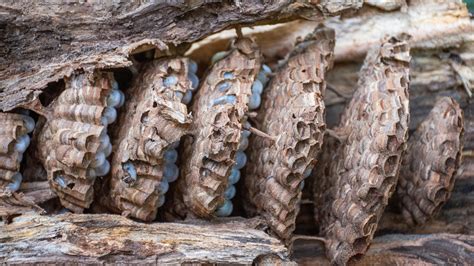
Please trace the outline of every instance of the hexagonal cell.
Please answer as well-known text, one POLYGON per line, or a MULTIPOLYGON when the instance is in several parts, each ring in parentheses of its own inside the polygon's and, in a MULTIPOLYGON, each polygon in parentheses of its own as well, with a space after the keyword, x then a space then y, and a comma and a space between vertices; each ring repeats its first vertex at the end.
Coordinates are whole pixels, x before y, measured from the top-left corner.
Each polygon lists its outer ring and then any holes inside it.
POLYGON ((133 80, 124 110, 119 118, 119 127, 115 127, 113 133, 114 138, 113 143, 112 169, 102 189, 101 204, 113 211, 145 221, 151 221, 156 218, 158 211, 166 202, 166 194, 171 183, 176 181, 179 175, 179 170, 177 162, 179 156, 178 149, 181 137, 188 132, 192 117, 187 107, 198 87, 199 80, 196 74, 197 64, 188 58, 180 57, 174 58, 161 58, 146 64, 140 74, 133 80))
POLYGON ((269 68, 262 64, 262 58, 258 48, 253 40, 242 37, 232 41, 228 50, 216 53, 211 60, 211 65, 193 103, 192 112, 195 118, 192 125, 192 136, 188 137, 183 149, 183 163, 181 171, 181 177, 178 181, 176 189, 173 193, 173 198, 167 210, 170 219, 182 219, 190 214, 201 217, 229 216, 233 210, 232 198, 236 195, 236 184, 240 178, 240 171, 248 161, 245 151, 249 145, 248 141, 251 125, 247 122, 249 112, 259 108, 261 101, 261 94, 271 72, 269 68))
POLYGON ((51 111, 48 115, 48 119, 39 133, 37 143, 41 147, 39 156, 43 163, 48 174, 48 179, 53 190, 58 194, 63 206, 75 212, 81 213, 84 209, 89 207, 93 200, 93 185, 96 178, 106 176, 110 170, 110 163, 107 159, 113 151, 107 129, 117 118, 117 109, 124 104, 125 96, 119 89, 118 84, 114 79, 112 73, 98 71, 91 73, 76 73, 65 79, 65 89, 49 107, 51 111))
POLYGON ((275 73, 274 77, 270 80, 268 88, 263 92, 262 103, 263 107, 253 121, 258 129, 274 137, 273 139, 251 136, 248 163, 245 169, 244 181, 245 189, 242 193, 244 207, 249 215, 261 215, 266 218, 272 232, 285 241, 289 239, 294 229, 299 206, 304 179, 309 175, 322 144, 325 126, 323 95, 326 86, 324 75, 332 65, 334 42, 334 31, 323 27, 317 27, 315 31, 297 44, 292 52, 275 73))
POLYGON ((407 151, 403 157, 402 168, 400 172, 400 183, 396 188, 398 199, 404 199, 398 202, 406 222, 412 225, 421 225, 437 214, 437 212, 450 197, 457 171, 461 163, 461 153, 463 145, 463 113, 458 103, 450 97, 444 97, 439 99, 427 117, 409 138, 407 151))
POLYGON ((0 112, 0 124, 2 125, 0 129, 0 190, 13 191, 11 192, 17 191, 20 187, 23 177, 20 171, 20 166, 23 159, 23 155, 30 144, 30 137, 28 134, 34 130, 35 126, 35 121, 30 116, 16 113, 6 113, 0 112))
POLYGON ((327 239, 326 244, 327 255, 334 264, 345 264, 352 258, 365 252, 372 239, 379 220, 397 182, 397 176, 400 166, 399 159, 406 146, 406 134, 408 130, 408 96, 405 92, 408 82, 400 82, 402 76, 404 81, 408 81, 409 59, 407 41, 392 37, 387 39, 369 52, 359 75, 358 87, 351 101, 346 107, 339 125, 333 130, 338 137, 326 134, 323 152, 319 158, 319 164, 313 173, 312 180, 313 195, 315 200, 315 218, 322 235, 327 239))

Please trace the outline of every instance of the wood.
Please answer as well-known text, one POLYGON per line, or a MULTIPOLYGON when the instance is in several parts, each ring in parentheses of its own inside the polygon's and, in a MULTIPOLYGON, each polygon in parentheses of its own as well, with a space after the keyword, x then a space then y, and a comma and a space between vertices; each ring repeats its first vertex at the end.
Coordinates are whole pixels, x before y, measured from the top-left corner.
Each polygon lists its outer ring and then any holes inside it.
MULTIPOLYGON (((212 224, 201 222, 194 224, 176 223, 154 224, 144 224, 131 221, 123 217, 114 215, 100 215, 66 214, 47 217, 29 214, 14 219, 12 224, 2 226, 3 231, 0 237, 0 263, 20 263, 24 264, 51 263, 90 263, 94 264, 113 263, 195 263, 231 263, 250 264, 254 262, 285 265, 289 263, 287 249, 275 239, 256 229, 263 224, 257 219, 246 220, 238 218, 221 220, 212 224)), ((389 234, 375 238, 365 257, 356 259, 355 265, 391 264, 438 264, 449 263, 461 265, 472 265, 474 261, 474 235, 444 234, 412 235, 389 234)), ((321 241, 297 240, 294 245, 292 259, 300 265, 330 265, 325 256, 321 241)))
MULTIPOLYGON (((443 48, 456 47, 465 42, 474 40, 474 24, 464 3, 460 0, 423 0, 407 1, 408 4, 400 3, 404 0, 390 1, 367 0, 364 2, 370 5, 378 1, 378 8, 385 4, 384 8, 377 9, 367 5, 355 12, 339 17, 329 18, 325 21, 325 25, 335 30, 337 38, 335 49, 335 62, 346 62, 361 61, 369 49, 387 35, 394 36, 404 33, 411 35, 409 43, 412 50, 426 50, 443 48), (395 8, 392 12, 383 12, 388 8, 395 8), (389 4, 394 4, 398 6, 389 7, 389 4)), ((266 59, 266 63, 275 63, 283 58, 293 47, 297 38, 302 38, 313 30, 321 21, 299 20, 276 25, 259 27, 248 29, 242 29, 245 35, 249 35, 256 39, 266 59)), ((226 31, 199 42, 192 48, 191 57, 200 63, 205 63, 210 55, 220 50, 235 33, 226 31)))
POLYGON ((45 182, 26 182, 22 183, 20 188, 20 192, 0 192, 0 217, 4 217, 4 221, 8 222, 11 217, 24 213, 34 211, 40 213, 45 213, 45 211, 40 205, 48 201, 57 197, 57 196, 50 188, 48 182, 44 181, 45 182))
POLYGON ((112 263, 151 263, 155 264, 206 263, 250 264, 259 256, 275 255, 284 261, 288 255, 287 249, 276 239, 269 236, 256 228, 263 226, 262 220, 256 219, 247 220, 239 218, 220 220, 210 223, 199 221, 193 221, 188 224, 182 223, 162 223, 146 224, 134 222, 124 217, 115 215, 93 215, 65 214, 52 216, 25 215, 13 220, 12 224, 2 226, 2 234, 0 238, 0 263, 25 263, 29 264, 46 263, 91 263, 95 264, 112 263))
POLYGON ((208 35, 236 25, 262 23, 274 23, 296 18, 301 15, 317 20, 322 20, 324 15, 332 15, 348 9, 358 8, 362 6, 362 0, 344 0, 335 4, 330 1, 316 1, 312 2, 295 0, 269 1, 248 0, 244 1, 206 1, 202 0, 143 2, 122 3, 118 5, 114 2, 87 2, 80 4, 50 0, 42 0, 34 3, 15 1, 0 4, 0 110, 6 111, 32 102, 48 84, 69 76, 75 69, 113 68, 126 67, 132 64, 129 58, 129 54, 157 48, 157 54, 161 55, 183 50, 191 43, 208 35))
POLYGON ((338 37, 337 45, 335 49, 336 61, 348 61, 361 60, 370 48, 379 42, 381 38, 387 35, 394 36, 402 33, 410 35, 411 39, 409 43, 412 49, 427 49, 453 47, 474 38, 474 24, 470 19, 470 15, 463 1, 459 0, 411 0, 406 7, 396 12, 389 12, 383 13, 377 10, 366 8, 361 10, 350 17, 342 20, 334 19, 330 19, 326 22, 327 26, 334 28, 338 37))

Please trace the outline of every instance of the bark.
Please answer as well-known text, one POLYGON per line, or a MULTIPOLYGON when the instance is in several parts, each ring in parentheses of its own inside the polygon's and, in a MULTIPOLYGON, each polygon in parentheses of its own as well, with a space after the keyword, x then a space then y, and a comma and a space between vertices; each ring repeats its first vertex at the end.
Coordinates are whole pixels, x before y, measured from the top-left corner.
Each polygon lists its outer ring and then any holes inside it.
POLYGON ((340 20, 336 19, 330 19, 325 23, 330 27, 334 28, 338 37, 338 44, 335 49, 336 61, 353 61, 362 58, 372 46, 378 43, 383 36, 390 35, 407 34, 411 36, 410 45, 413 49, 427 49, 452 47, 474 38, 474 25, 470 19, 470 15, 463 1, 459 0, 445 0, 441 1, 425 0, 412 0, 406 7, 396 12, 392 12, 382 13, 378 11, 367 9, 361 10, 352 17, 340 20))
POLYGON ((29 264, 44 263, 86 263, 91 264, 118 263, 162 264, 171 263, 175 264, 186 263, 222 263, 251 264, 258 256, 275 255, 284 260, 287 258, 287 249, 276 239, 269 236, 256 228, 263 225, 262 221, 257 219, 244 220, 239 218, 222 220, 211 223, 196 221, 192 224, 178 223, 164 223, 146 224, 134 222, 122 216, 110 215, 95 215, 65 214, 64 215, 48 216, 27 215, 14 219, 13 223, 2 226, 2 234, 0 238, 0 263, 25 263, 29 264))
POLYGON ((259 23, 272 23, 293 19, 301 15, 320 21, 324 15, 331 15, 347 9, 358 8, 362 5, 362 1, 341 1, 336 4, 326 1, 306 3, 292 0, 264 2, 253 0, 231 2, 211 1, 177 1, 172 5, 169 1, 130 3, 88 3, 78 4, 52 0, 45 0, 32 3, 10 1, 0 4, 0 70, 0 110, 6 111, 32 102, 48 84, 71 74, 75 69, 112 68, 130 66, 129 54, 156 47, 161 55, 181 50, 191 43, 208 35, 232 26, 259 23))
MULTIPOLYGON (((8 225, 3 225, 0 240, 0 262, 29 264, 44 263, 86 263, 90 264, 121 263, 159 264, 170 263, 232 263, 249 264, 255 262, 262 264, 289 264, 286 248, 275 239, 254 228, 261 226, 261 220, 226 219, 212 224, 204 223, 197 224, 173 223, 147 224, 137 223, 120 216, 102 215, 65 214, 53 216, 24 215, 8 225)), ((460 265, 472 265, 474 261, 473 235, 444 234, 408 235, 390 234, 375 238, 369 250, 365 256, 354 261, 356 265, 389 264, 437 264, 448 263, 460 265)), ((294 243, 292 259, 300 265, 329 265, 329 261, 325 258, 322 244, 317 241, 299 240, 294 243)))

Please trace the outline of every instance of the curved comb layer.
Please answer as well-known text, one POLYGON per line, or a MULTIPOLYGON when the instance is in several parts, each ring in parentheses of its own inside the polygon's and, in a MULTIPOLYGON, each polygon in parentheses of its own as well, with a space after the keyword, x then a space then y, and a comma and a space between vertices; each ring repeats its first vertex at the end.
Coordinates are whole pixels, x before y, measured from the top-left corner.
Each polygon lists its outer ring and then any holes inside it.
POLYGON ((272 231, 284 240, 288 240, 294 230, 296 217, 299 210, 299 203, 304 182, 316 162, 315 158, 321 147, 326 124, 324 117, 325 107, 322 99, 326 85, 324 78, 325 73, 332 65, 334 42, 334 32, 326 28, 317 28, 313 34, 307 36, 305 40, 297 45, 285 64, 277 71, 263 95, 263 106, 256 119, 256 127, 273 136, 275 140, 265 139, 255 136, 250 139, 249 163, 245 169, 244 207, 249 215, 261 214, 265 217, 272 231))
POLYGON ((110 155, 112 148, 106 127, 116 121, 117 110, 125 100, 122 92, 118 90, 118 84, 114 79, 112 73, 98 72, 90 74, 82 73, 73 75, 65 80, 66 88, 51 106, 52 111, 51 118, 46 123, 38 137, 38 142, 44 144, 42 151, 38 152, 45 166, 52 189, 58 194, 62 205, 75 212, 80 212, 89 207, 93 200, 93 186, 95 178, 107 175, 110 170, 110 163, 106 158, 110 155))
POLYGON ((101 203, 118 212, 146 221, 155 220, 158 209, 165 203, 165 195, 171 182, 175 181, 178 176, 179 171, 175 163, 177 159, 177 153, 176 149, 182 136, 187 132, 192 119, 185 104, 190 102, 193 92, 197 87, 198 80, 195 74, 197 70, 195 63, 187 58, 166 58, 149 63, 144 70, 135 80, 130 90, 131 96, 119 120, 120 126, 115 133, 114 148, 112 164, 112 174, 109 181, 110 185, 109 191, 105 192, 106 196, 102 198, 101 203))
POLYGON ((463 113, 458 103, 448 97, 443 97, 438 100, 426 119, 422 122, 414 133, 409 137, 407 152, 403 158, 397 190, 397 194, 404 218, 409 225, 423 224, 432 217, 436 215, 443 205, 450 197, 455 181, 455 174, 461 163, 462 140, 463 130, 463 113))
MULTIPOLYGON (((243 125, 246 120, 253 86, 262 64, 260 52, 252 40, 245 38, 235 40, 230 51, 218 53, 211 59, 214 63, 200 89, 193 105, 193 112, 195 119, 193 126, 194 139, 188 138, 184 148, 184 162, 182 172, 183 178, 178 181, 178 186, 174 196, 171 216, 175 218, 184 218, 190 211, 199 217, 228 216, 232 211, 232 204, 230 200, 233 196, 232 186, 237 180, 231 181, 233 167, 241 168, 246 160, 244 152, 238 152, 242 135, 243 125)), ((254 106, 258 109, 258 103, 254 106)))
POLYGON ((23 178, 20 172, 20 165, 23 158, 23 155, 30 143, 30 136, 27 134, 32 132, 35 126, 34 120, 30 117, 25 115, 13 113, 4 113, 0 112, 0 126, 1 124, 0 133, 0 190, 4 190, 17 191, 20 187, 23 178))
POLYGON ((358 87, 351 101, 343 114, 341 122, 334 132, 343 138, 339 141, 329 136, 325 138, 324 152, 320 156, 320 163, 314 173, 314 181, 313 185, 315 204, 315 218, 320 227, 320 232, 326 239, 326 252, 332 263, 345 264, 355 255, 365 253, 372 239, 381 215, 396 185, 401 157, 406 145, 409 115, 408 111, 409 49, 406 42, 391 37, 368 54, 363 67, 360 72, 358 87))

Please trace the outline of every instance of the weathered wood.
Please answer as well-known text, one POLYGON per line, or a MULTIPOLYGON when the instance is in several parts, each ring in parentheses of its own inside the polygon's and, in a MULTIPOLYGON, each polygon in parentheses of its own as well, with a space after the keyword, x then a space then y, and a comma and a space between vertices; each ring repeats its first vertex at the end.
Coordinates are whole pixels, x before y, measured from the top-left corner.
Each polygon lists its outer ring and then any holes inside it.
MULTIPOLYGON (((445 234, 411 235, 390 234, 378 237, 374 239, 372 244, 368 251, 363 257, 353 260, 351 265, 474 265, 474 235, 445 234)), ((294 251, 292 259, 300 265, 329 265, 329 261, 324 256, 324 252, 323 245, 319 241, 298 240, 294 245, 294 251)))
POLYGON ((241 25, 258 23, 272 23, 293 19, 301 15, 321 20, 326 15, 331 15, 347 9, 358 8, 363 4, 361 0, 347 0, 334 3, 327 1, 308 2, 295 0, 273 1, 260 1, 254 0, 234 1, 163 1, 119 3, 111 2, 91 2, 77 3, 52 0, 43 0, 32 3, 21 1, 9 1, 0 3, 0 110, 6 111, 28 103, 35 99, 48 84, 70 75, 74 69, 113 68, 130 66, 129 54, 155 48, 162 54, 174 52, 205 36, 235 25, 241 25))
POLYGON ((39 205, 58 196, 50 189, 48 182, 26 182, 21 184, 20 191, 18 192, 4 192, 0 191, 0 217, 2 217, 7 221, 13 216, 24 213, 34 211, 41 213, 46 212, 39 205))
POLYGON ((147 224, 135 222, 121 216, 113 215, 91 215, 66 214, 53 216, 24 215, 14 219, 10 225, 1 225, 0 244, 0 263, 25 263, 29 264, 44 263, 91 263, 95 264, 104 263, 151 263, 156 264, 171 263, 175 264, 186 263, 225 263, 250 264, 258 257, 268 255, 275 255, 284 260, 288 257, 287 249, 276 239, 269 236, 262 231, 255 229, 263 225, 262 220, 256 219, 247 220, 239 218, 221 220, 210 223, 199 221, 187 224, 183 223, 161 223, 147 224))
POLYGON ((370 48, 386 35, 397 35, 402 33, 411 35, 410 46, 414 49, 422 49, 443 48, 452 47, 467 41, 474 39, 474 23, 470 20, 470 16, 468 10, 462 0, 410 0, 405 7, 396 12, 390 12, 382 13, 377 10, 366 8, 352 15, 352 17, 340 20, 336 19, 330 19, 326 22, 327 26, 331 27, 335 29, 338 42, 335 49, 336 61, 348 61, 361 60, 370 48))
MULTIPOLYGON (((335 62, 343 62, 362 61, 369 48, 376 44, 387 35, 394 36, 402 33, 411 35, 409 42, 412 50, 420 50, 456 47, 465 42, 474 40, 474 24, 464 3, 460 0, 415 0, 405 4, 403 0, 389 1, 368 0, 364 2, 370 5, 375 4, 379 7, 386 6, 379 9, 364 5, 362 9, 349 15, 326 19, 325 25, 332 28, 336 31, 335 62), (388 12, 382 12, 388 8, 391 3, 396 11, 388 12)), ((261 48, 267 63, 275 63, 284 57, 293 47, 297 38, 303 37, 312 31, 321 21, 298 20, 287 23, 250 29, 244 29, 244 34, 253 36, 261 48)), ((199 62, 206 63, 210 55, 222 50, 234 33, 226 31, 196 44, 191 51, 191 57, 199 62)))

